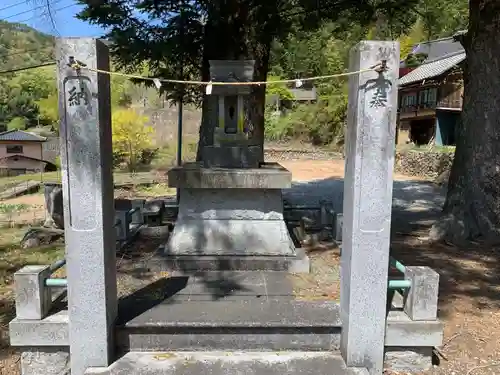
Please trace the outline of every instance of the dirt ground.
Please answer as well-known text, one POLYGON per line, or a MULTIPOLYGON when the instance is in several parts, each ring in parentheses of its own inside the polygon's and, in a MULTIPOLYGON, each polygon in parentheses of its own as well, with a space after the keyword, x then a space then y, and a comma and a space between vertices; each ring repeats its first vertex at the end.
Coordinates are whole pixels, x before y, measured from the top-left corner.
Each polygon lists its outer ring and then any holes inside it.
MULTIPOLYGON (((284 161, 280 161, 280 164, 291 171, 294 181, 309 181, 317 179, 326 179, 332 177, 338 177, 342 178, 344 175, 344 160, 304 160, 284 161)), ((422 180, 422 178, 408 176, 396 173, 394 175, 394 180, 422 180)))
MULTIPOLYGON (((429 244, 424 239, 429 227, 421 227, 407 232, 393 232, 391 250, 392 255, 406 265, 425 265, 433 267, 440 275, 440 305, 439 315, 445 325, 445 334, 444 343, 438 350, 436 366, 426 373, 434 375, 475 375, 500 374, 500 248, 485 247, 481 244, 472 244, 466 248, 459 248, 446 244, 429 244)), ((323 243, 307 247, 312 262, 313 274, 302 276, 293 276, 298 299, 330 299, 337 300, 339 296, 339 252, 337 247, 330 243, 323 243)), ((343 161, 290 161, 281 163, 292 172, 294 180, 301 181, 343 176, 343 161)), ((3 357, 0 352, 0 375, 11 375, 18 374, 17 370, 19 358, 15 352, 4 347, 3 357)), ((133 260, 121 255, 117 262, 121 283, 120 289, 126 292, 129 279, 135 277, 128 272, 133 260)), ((142 283, 147 283, 162 275, 148 274, 140 277, 142 283)), ((410 180, 407 176, 395 175, 396 180, 410 180)), ((137 253, 149 252, 137 245, 137 253)))

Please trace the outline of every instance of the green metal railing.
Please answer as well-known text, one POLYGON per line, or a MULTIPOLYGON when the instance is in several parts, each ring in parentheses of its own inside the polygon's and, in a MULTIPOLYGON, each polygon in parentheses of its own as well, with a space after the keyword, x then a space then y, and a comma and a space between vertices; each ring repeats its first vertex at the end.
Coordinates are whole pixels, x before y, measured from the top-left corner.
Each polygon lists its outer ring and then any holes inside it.
POLYGON ((57 278, 50 278, 45 280, 45 285, 48 287, 67 287, 67 279, 57 278))
POLYGON ((407 289, 411 287, 411 281, 409 280, 389 280, 388 285, 388 289, 390 290, 407 289))
MULTIPOLYGON (((404 293, 404 289, 409 289, 411 286, 411 281, 409 280, 402 280, 399 279, 395 280, 389 280, 388 285, 388 289, 391 290, 399 290, 399 291, 404 293)), ((401 263, 394 258, 390 256, 390 265, 402 273, 405 273, 406 267, 401 263)))
MULTIPOLYGON (((45 280, 45 285, 49 287, 66 287, 67 285, 67 279, 57 278, 49 278, 45 280)), ((52 275, 54 273, 61 268, 66 265, 66 259, 61 259, 52 264, 49 268, 52 275)))
POLYGON ((402 273, 405 273, 406 267, 401 263, 394 258, 392 257, 390 257, 390 265, 392 266, 402 273))
MULTIPOLYGON (((388 290, 402 290, 407 289, 411 287, 411 280, 389 280, 388 285, 388 290)), ((67 287, 67 279, 59 278, 49 278, 45 280, 45 285, 49 287, 67 287)), ((390 265, 392 266, 402 273, 404 273, 406 268, 404 265, 392 257, 390 257, 390 265)), ((61 268, 66 265, 66 259, 62 259, 55 262, 50 267, 51 274, 55 272, 61 268)))

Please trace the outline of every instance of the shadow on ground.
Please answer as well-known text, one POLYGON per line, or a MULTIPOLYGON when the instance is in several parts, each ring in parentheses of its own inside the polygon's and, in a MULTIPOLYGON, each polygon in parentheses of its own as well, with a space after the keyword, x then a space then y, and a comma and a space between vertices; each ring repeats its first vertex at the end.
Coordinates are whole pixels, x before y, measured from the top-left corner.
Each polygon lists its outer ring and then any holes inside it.
MULTIPOLYGON (((430 266, 440 274, 440 315, 444 317, 462 308, 456 304, 458 300, 474 305, 477 309, 486 308, 500 308, 500 248, 486 247, 480 244, 471 244, 467 247, 457 247, 444 243, 428 243, 425 239, 434 221, 438 219, 445 197, 445 190, 432 183, 419 181, 394 181, 393 190, 393 200, 391 254, 405 265, 420 266, 430 266)), ((343 180, 338 178, 327 179, 293 184, 292 188, 284 192, 284 198, 292 204, 319 205, 319 201, 325 199, 331 201, 336 212, 343 212, 343 180)))

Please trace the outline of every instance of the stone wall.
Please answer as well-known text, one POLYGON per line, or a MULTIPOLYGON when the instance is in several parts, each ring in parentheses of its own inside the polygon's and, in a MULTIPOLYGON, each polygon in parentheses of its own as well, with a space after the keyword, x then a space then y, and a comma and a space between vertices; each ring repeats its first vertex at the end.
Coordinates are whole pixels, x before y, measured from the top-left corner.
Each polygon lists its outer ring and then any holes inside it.
POLYGON ((411 176, 425 177, 435 179, 443 175, 448 175, 451 167, 454 155, 454 152, 450 151, 421 151, 410 150, 406 151, 398 151, 396 154, 395 167, 395 171, 399 173, 411 176))
POLYGON ((267 147, 265 144, 264 149, 265 161, 274 161, 279 162, 279 161, 302 160, 337 160, 343 158, 342 153, 336 152, 327 151, 316 149, 297 149, 277 148, 267 147))

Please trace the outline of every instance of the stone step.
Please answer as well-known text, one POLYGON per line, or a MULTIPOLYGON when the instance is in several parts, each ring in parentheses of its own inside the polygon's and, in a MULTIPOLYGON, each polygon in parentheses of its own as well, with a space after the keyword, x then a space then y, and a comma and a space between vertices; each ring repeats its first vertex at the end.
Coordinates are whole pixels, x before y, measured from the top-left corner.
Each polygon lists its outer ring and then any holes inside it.
POLYGON ((159 272, 176 270, 189 271, 215 271, 224 270, 257 271, 261 270, 272 271, 284 271, 294 273, 309 273, 310 269, 310 261, 303 248, 296 248, 296 255, 292 256, 276 256, 256 255, 252 256, 224 255, 165 255, 165 246, 160 246, 157 251, 157 255, 140 262, 140 266, 149 269, 153 272, 159 272))
POLYGON ((324 375, 339 375, 343 374, 356 375, 368 375, 367 369, 351 369, 347 368, 341 356, 337 353, 325 352, 179 352, 157 353, 130 352, 106 368, 89 368, 84 375, 119 375, 123 374, 132 375, 197 375, 205 374, 218 375, 324 375))
POLYGON ((250 350, 280 351, 287 350, 327 351, 338 350, 340 339, 340 324, 338 304, 334 302, 310 302, 280 299, 267 299, 263 296, 258 298, 248 296, 244 299, 233 299, 221 301, 200 300, 192 301, 176 300, 160 304, 147 311, 117 328, 117 345, 121 351, 198 350, 202 351, 221 350, 250 350))

